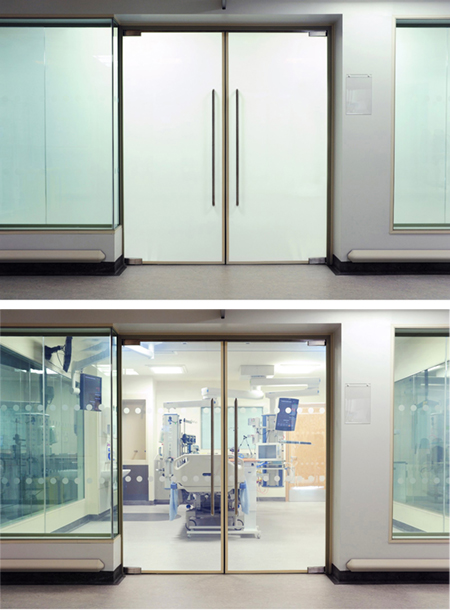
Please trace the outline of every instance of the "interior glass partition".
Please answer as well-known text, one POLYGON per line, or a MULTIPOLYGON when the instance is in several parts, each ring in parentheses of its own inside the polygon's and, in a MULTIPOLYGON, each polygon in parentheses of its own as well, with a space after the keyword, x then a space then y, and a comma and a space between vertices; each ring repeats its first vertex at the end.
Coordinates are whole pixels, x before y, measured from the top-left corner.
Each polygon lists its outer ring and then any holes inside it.
POLYGON ((108 329, 87 330, 71 329, 28 331, 14 329, 2 331, 0 338, 0 476, 1 491, 0 536, 4 538, 33 537, 112 537, 118 533, 117 412, 117 382, 116 338, 108 329))
POLYGON ((394 401, 393 506, 392 539, 449 537, 449 420, 450 355, 449 332, 433 330, 409 330, 397 329, 395 340, 394 401))
POLYGON ((118 86, 118 41, 117 27, 112 20, 76 21, 52 20, 32 20, 12 23, 4 20, 0 22, 0 81, 2 85, 2 102, 0 106, 0 123, 2 134, 0 145, 0 227, 5 228, 115 228, 119 223, 118 86))
POLYGON ((419 230, 450 229, 450 21, 418 22, 397 22, 396 37, 395 127, 394 225, 395 230, 419 230))

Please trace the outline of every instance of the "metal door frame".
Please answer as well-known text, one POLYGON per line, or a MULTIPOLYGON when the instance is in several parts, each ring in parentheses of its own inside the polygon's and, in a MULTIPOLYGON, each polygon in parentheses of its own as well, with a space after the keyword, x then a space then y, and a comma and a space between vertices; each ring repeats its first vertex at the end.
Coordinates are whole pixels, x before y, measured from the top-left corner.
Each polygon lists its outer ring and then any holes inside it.
POLYGON ((119 83, 121 104, 119 133, 120 141, 121 207, 122 229, 122 250, 125 257, 125 221, 124 217, 125 199, 124 176, 124 142, 123 87, 123 37, 128 36, 139 36, 143 33, 160 32, 172 33, 215 32, 222 34, 222 208, 222 261, 218 262, 201 261, 197 262, 175 261, 144 261, 126 258, 129 264, 162 265, 289 265, 309 264, 305 261, 293 261, 229 262, 229 125, 228 46, 228 34, 233 32, 250 33, 298 33, 314 31, 327 31, 327 37, 327 148, 327 191, 326 264, 333 264, 334 182, 334 155, 335 93, 334 60, 335 24, 327 25, 265 26, 246 26, 182 25, 131 25, 127 26, 119 25, 119 83))
MULTIPOLYGON (((228 363, 227 358, 228 344, 242 342, 262 343, 267 342, 293 343, 308 340, 324 340, 326 347, 326 454, 325 458, 326 470, 325 566, 325 573, 331 573, 332 559, 332 536, 333 466, 332 455, 333 451, 334 391, 334 333, 303 333, 297 336, 271 335, 229 335, 225 334, 216 336, 206 335, 163 335, 138 333, 131 335, 118 335, 118 362, 120 366, 118 374, 119 400, 118 426, 119 436, 119 472, 122 472, 123 456, 122 419, 123 415, 122 404, 122 347, 128 345, 138 345, 141 341, 184 342, 220 342, 221 356, 221 462, 221 570, 192 571, 140 570, 139 573, 193 574, 206 573, 216 574, 275 573, 289 573, 296 574, 307 573, 309 570, 229 570, 228 565, 228 509, 225 490, 228 494, 227 479, 224 475, 228 454, 227 416, 228 412, 228 363)), ((119 530, 121 534, 121 553, 123 562, 124 529, 123 524, 123 479, 119 476, 119 530)))

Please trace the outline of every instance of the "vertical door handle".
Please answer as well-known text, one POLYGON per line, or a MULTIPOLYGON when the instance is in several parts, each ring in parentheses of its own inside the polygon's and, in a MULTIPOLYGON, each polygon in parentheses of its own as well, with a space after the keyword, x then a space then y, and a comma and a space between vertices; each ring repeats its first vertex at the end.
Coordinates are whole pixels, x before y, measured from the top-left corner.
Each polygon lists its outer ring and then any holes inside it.
POLYGON ((238 515, 238 401, 239 400, 235 399, 234 404, 234 482, 235 504, 235 515, 238 515))
POLYGON ((215 207, 215 91, 213 88, 212 93, 212 206, 215 207))
POLYGON ((236 206, 239 206, 239 92, 236 88, 236 206))
POLYGON ((215 515, 214 510, 214 399, 211 399, 211 515, 215 515))

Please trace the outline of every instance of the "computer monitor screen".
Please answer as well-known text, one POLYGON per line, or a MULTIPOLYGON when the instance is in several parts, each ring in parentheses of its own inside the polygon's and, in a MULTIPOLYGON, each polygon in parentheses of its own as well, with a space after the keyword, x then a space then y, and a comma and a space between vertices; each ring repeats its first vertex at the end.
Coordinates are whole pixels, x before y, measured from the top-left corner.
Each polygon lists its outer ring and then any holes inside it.
POLYGON ((281 431, 291 431, 295 430, 296 421, 297 415, 297 411, 299 403, 299 399, 291 398, 280 398, 278 406, 279 410, 277 414, 275 429, 281 431))
POLYGON ((275 460, 280 459, 280 445, 276 443, 266 443, 262 444, 258 444, 258 459, 261 460, 271 460, 269 459, 275 460))
POLYGON ((100 377, 81 373, 80 376, 80 409, 100 411, 99 406, 102 400, 102 380, 100 377), (88 409, 88 405, 92 405, 92 409, 88 409))

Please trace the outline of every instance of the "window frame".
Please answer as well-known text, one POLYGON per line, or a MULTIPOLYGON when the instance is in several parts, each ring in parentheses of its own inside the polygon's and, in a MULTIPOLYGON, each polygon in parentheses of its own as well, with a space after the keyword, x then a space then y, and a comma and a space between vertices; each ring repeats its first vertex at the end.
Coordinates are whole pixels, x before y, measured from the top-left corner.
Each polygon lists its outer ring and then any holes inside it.
POLYGON ((396 63, 397 39, 396 34, 398 26, 403 27, 450 27, 450 15, 448 16, 425 16, 423 17, 393 16, 392 29, 392 76, 391 85, 392 95, 391 118, 391 154, 390 217, 389 234, 396 235, 409 235, 450 234, 450 228, 409 228, 401 229, 395 227, 394 222, 395 194, 395 140, 396 106, 396 63))
POLYGON ((441 333, 450 338, 450 327, 446 325, 433 325, 429 326, 408 324, 409 325, 392 325, 391 330, 391 395, 390 432, 390 444, 389 467, 390 472, 389 503, 388 544, 424 544, 435 543, 449 545, 450 535, 432 535, 426 532, 422 535, 415 534, 414 537, 395 538, 393 535, 393 517, 394 495, 394 423, 395 401, 395 340, 397 335, 397 331, 417 331, 418 335, 421 330, 425 338, 433 334, 438 337, 441 333))

